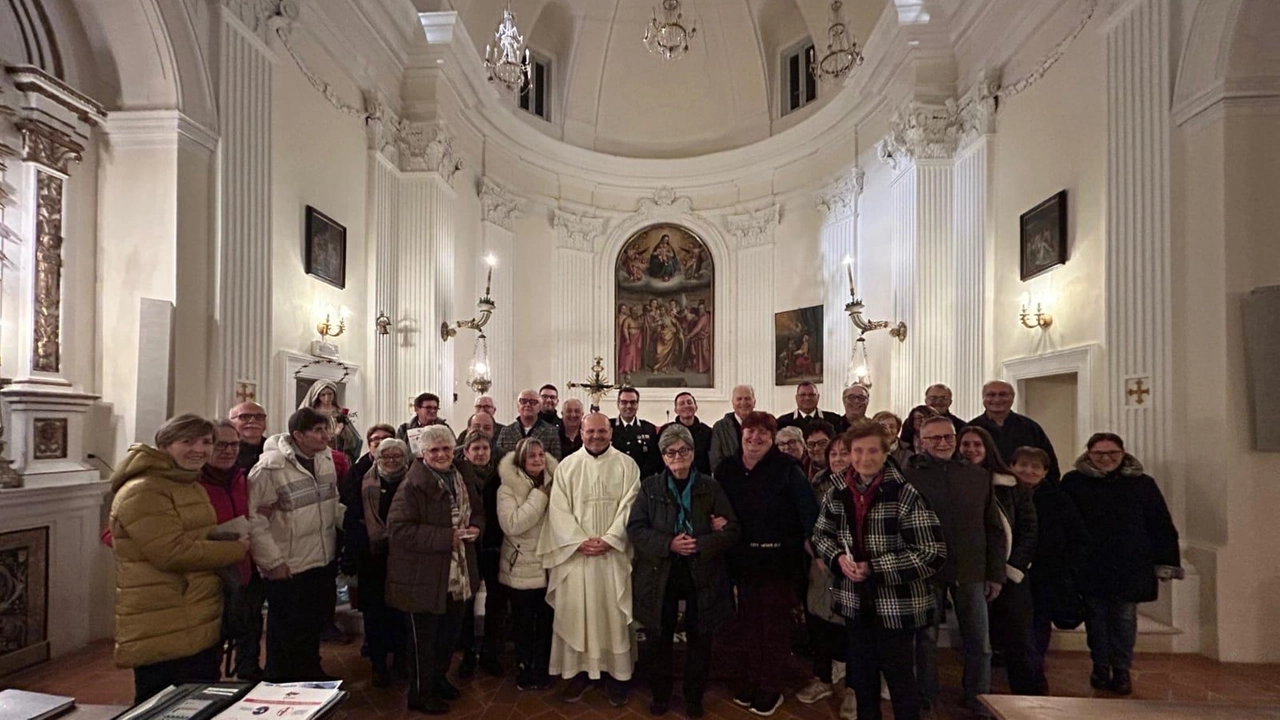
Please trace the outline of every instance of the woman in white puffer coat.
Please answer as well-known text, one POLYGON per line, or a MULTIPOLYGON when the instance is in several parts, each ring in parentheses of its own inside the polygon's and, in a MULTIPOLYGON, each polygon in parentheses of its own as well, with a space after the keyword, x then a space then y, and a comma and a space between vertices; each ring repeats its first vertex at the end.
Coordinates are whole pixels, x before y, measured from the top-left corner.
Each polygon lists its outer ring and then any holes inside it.
POLYGON ((535 437, 519 440, 515 449, 501 460, 498 470, 501 484, 497 492, 498 519, 505 536, 501 550, 499 581, 507 588, 512 605, 515 642, 519 668, 516 685, 519 690, 545 689, 551 687, 553 680, 548 672, 553 623, 552 609, 545 601, 547 578, 536 549, 549 504, 549 493, 557 462, 535 437))

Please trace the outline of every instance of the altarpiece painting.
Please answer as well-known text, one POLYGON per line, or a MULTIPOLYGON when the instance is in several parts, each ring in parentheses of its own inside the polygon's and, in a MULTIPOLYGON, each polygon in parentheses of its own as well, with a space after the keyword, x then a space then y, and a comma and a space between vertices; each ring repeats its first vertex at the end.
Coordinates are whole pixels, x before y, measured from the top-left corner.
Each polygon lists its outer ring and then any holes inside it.
POLYGON ((639 387, 674 387, 707 388, 713 386, 714 348, 714 266, 711 254, 705 243, 687 228, 672 224, 658 224, 639 230, 623 245, 615 264, 615 340, 616 374, 621 382, 639 387))

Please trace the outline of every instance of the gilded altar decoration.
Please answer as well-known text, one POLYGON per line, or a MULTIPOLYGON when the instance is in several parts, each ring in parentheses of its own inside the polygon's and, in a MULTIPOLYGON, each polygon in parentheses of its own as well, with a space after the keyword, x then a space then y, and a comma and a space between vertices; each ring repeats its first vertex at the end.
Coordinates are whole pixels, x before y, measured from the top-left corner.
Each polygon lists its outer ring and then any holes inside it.
POLYGON ((67 174, 71 162, 81 162, 84 147, 67 134, 40 121, 25 119, 13 124, 22 133, 24 145, 24 159, 44 166, 63 174, 67 174))
POLYGON ((49 658, 47 627, 48 527, 40 527, 0 534, 0 676, 49 658))
POLYGON ((60 369, 60 340, 62 256, 63 178, 37 170, 36 266, 34 295, 33 370, 57 373, 60 369))
POLYGON ((37 418, 33 421, 34 437, 33 459, 40 460, 64 459, 68 457, 68 420, 64 418, 37 418))
POLYGON ((665 223, 650 226, 638 231, 623 245, 616 262, 615 350, 617 377, 624 383, 636 386, 705 388, 713 386, 714 344, 714 263, 707 245, 689 230, 679 225, 665 223))

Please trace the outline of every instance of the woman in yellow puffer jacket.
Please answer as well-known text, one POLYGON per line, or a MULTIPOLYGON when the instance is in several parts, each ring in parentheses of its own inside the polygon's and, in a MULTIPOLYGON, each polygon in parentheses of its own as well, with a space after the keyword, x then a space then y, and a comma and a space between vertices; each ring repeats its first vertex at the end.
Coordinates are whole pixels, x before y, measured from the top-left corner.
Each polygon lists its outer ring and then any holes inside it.
POLYGON ((217 519, 205 489, 197 482, 201 468, 211 456, 215 425, 195 415, 182 415, 170 420, 155 433, 156 448, 136 443, 111 478, 114 497, 109 517, 117 566, 115 657, 117 665, 134 669, 135 702, 140 702, 172 684, 203 681, 215 682, 220 680, 222 592, 216 570, 242 561, 250 544, 246 536, 236 540, 209 540, 217 519))

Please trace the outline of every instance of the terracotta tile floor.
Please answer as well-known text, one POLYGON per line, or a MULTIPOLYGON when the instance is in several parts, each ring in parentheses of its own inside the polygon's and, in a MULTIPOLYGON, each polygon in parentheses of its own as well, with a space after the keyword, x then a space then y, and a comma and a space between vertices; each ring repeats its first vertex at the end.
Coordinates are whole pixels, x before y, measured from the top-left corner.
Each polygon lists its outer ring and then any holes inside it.
MULTIPOLYGON (((1240 705, 1280 705, 1280 665, 1224 664, 1196 655, 1139 654, 1134 672, 1135 699, 1240 705)), ((601 720, 605 718, 648 718, 648 695, 643 683, 638 683, 629 706, 617 711, 609 706, 601 692, 589 692, 583 701, 569 706, 558 701, 552 691, 526 693, 515 690, 513 677, 493 678, 481 674, 469 681, 457 681, 465 696, 455 704, 450 717, 478 720, 601 720)), ((0 679, 0 686, 74 696, 83 704, 129 704, 132 696, 132 673, 113 667, 110 641, 102 641, 46 664, 0 679)), ((344 687, 352 693, 340 716, 347 718, 422 718, 405 710, 404 688, 372 689, 368 662, 359 656, 359 641, 323 645, 324 664, 329 673, 345 678, 344 687)), ((1054 695, 1106 697, 1088 686, 1089 660, 1085 653, 1055 652, 1049 658, 1049 681, 1054 695)), ((959 696, 961 666, 956 651, 943 649, 939 658, 943 696, 933 716, 937 719, 966 717, 954 705, 959 696)), ((781 719, 817 720, 838 717, 839 700, 835 697, 814 706, 804 706, 789 697, 774 717, 781 719)), ((708 719, 745 720, 755 717, 731 703, 726 686, 713 682, 706 704, 708 719)), ((995 692, 1007 691, 1002 669, 992 671, 995 692)), ((682 706, 677 698, 667 718, 680 718, 682 706)), ((890 716, 889 705, 884 703, 885 715, 890 716)))

